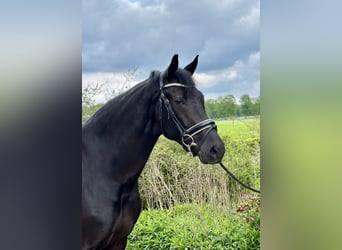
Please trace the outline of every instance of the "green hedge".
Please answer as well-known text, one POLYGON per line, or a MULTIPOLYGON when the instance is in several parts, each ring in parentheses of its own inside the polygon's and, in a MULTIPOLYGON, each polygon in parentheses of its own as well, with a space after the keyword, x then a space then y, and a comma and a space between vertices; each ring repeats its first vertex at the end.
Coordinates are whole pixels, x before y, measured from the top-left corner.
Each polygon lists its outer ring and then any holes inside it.
POLYGON ((233 213, 226 211, 223 207, 219 208, 207 205, 193 205, 195 204, 179 205, 167 210, 147 210, 143 211, 133 231, 129 237, 127 249, 147 249, 151 250, 172 249, 243 249, 247 250, 260 249, 260 216, 258 206, 253 200, 246 202, 251 206, 242 205, 238 212, 233 213))
MULTIPOLYGON (((230 179, 221 168, 218 164, 212 165, 205 165, 200 163, 198 157, 194 158, 188 153, 186 153, 180 145, 161 136, 152 153, 139 180, 140 191, 144 208, 167 208, 184 203, 205 203, 213 205, 220 205, 231 206, 239 201, 241 193, 251 193, 236 182, 230 179)), ((223 122, 218 122, 218 130, 220 135, 225 143, 226 151, 223 162, 239 179, 248 185, 258 189, 260 188, 260 140, 259 123, 257 121, 240 124, 231 124, 223 122)))

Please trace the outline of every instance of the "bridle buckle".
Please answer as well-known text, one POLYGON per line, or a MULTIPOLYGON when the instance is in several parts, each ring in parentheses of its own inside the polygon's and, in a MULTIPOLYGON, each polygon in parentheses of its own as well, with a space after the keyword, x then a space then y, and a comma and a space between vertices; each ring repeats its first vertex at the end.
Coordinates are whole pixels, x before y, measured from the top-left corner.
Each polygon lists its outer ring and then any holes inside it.
POLYGON ((183 134, 181 138, 182 142, 182 143, 187 149, 187 151, 191 152, 191 148, 194 147, 198 146, 197 145, 195 142, 193 137, 191 136, 193 135, 187 134, 183 134), (190 143, 186 143, 186 141, 187 141, 190 140, 190 143))

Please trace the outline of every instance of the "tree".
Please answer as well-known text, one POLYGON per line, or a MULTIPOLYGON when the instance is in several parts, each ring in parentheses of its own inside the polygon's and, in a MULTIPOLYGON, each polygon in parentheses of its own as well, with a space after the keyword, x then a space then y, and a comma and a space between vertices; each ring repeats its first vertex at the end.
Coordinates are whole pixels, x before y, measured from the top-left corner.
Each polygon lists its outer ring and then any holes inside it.
POLYGON ((216 110, 215 111, 216 101, 213 99, 209 99, 205 101, 205 107, 207 115, 211 118, 218 118, 216 110))
POLYGON ((127 90, 131 87, 130 83, 137 77, 138 71, 138 67, 135 68, 130 70, 129 69, 127 73, 123 74, 124 80, 121 86, 114 88, 109 85, 111 79, 109 78, 103 82, 99 83, 95 82, 88 83, 85 87, 82 88, 82 122, 84 122, 91 117, 92 114, 101 107, 102 107, 103 103, 98 103, 98 97, 100 96, 104 97, 104 102, 105 102, 122 93, 127 90))
POLYGON ((227 95, 224 97, 225 109, 225 116, 236 116, 237 114, 237 107, 236 100, 234 96, 230 94, 231 95, 227 95))
POLYGON ((253 104, 253 115, 260 115, 260 96, 256 98, 253 104))
POLYGON ((87 86, 83 88, 82 89, 82 107, 86 108, 90 108, 90 107, 95 105, 96 101, 95 102, 95 97, 100 94, 103 90, 103 84, 95 83, 91 83, 87 86))
POLYGON ((246 94, 242 95, 240 98, 240 100, 241 114, 247 116, 252 115, 253 111, 253 104, 250 97, 246 94))
POLYGON ((260 97, 257 97, 254 101, 250 96, 246 94, 241 96, 239 100, 240 104, 241 105, 237 104, 236 100, 234 96, 230 94, 223 97, 221 96, 214 99, 209 99, 205 101, 205 108, 207 113, 209 117, 214 119, 217 118, 225 118, 238 116, 242 116, 259 115, 260 113, 260 97))
POLYGON ((82 88, 82 107, 89 108, 97 104, 96 99, 100 95, 104 96, 105 100, 106 101, 107 101, 129 89, 131 86, 131 82, 133 82, 136 78, 138 74, 138 67, 134 67, 136 68, 130 69, 126 72, 128 73, 124 73, 123 76, 125 80, 121 83, 121 86, 114 88, 109 85, 110 84, 112 79, 110 78, 106 79, 105 81, 100 83, 96 82, 92 82, 88 83, 85 87, 82 88))
POLYGON ((216 112, 217 117, 218 115, 218 118, 221 118, 225 116, 225 107, 226 109, 225 105, 224 98, 220 96, 216 100, 216 106, 215 104, 214 108, 216 112))
MULTIPOLYGON (((130 69, 125 73, 124 72, 123 76, 125 80, 121 83, 121 86, 117 86, 116 88, 109 87, 105 87, 103 92, 105 96, 106 101, 107 101, 120 94, 126 91, 130 88, 131 88, 131 83, 136 79, 139 72, 138 71, 138 67, 134 67, 136 68, 130 69)), ((108 84, 109 80, 108 81, 104 84, 108 84)))

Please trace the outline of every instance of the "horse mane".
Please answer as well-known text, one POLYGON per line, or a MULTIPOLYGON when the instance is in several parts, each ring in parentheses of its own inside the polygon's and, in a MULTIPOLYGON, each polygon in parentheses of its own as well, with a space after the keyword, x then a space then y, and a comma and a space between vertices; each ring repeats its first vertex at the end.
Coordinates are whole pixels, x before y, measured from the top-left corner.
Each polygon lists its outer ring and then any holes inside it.
MULTIPOLYGON (((87 128, 95 129, 94 130, 96 134, 101 134, 106 128, 112 119, 120 118, 120 112, 125 105, 133 100, 137 100, 137 98, 141 98, 144 94, 146 87, 155 86, 159 88, 160 74, 164 73, 159 71, 155 70, 152 71, 147 79, 138 83, 128 90, 116 96, 111 99, 95 112, 83 125, 83 129, 87 130, 87 128)), ((173 77, 176 81, 184 84, 191 88, 186 88, 185 90, 187 94, 192 91, 193 87, 195 87, 195 84, 190 73, 186 70, 178 68, 175 72, 173 77)), ((154 102, 159 95, 152 97, 154 102)), ((148 91, 153 91, 149 89, 148 91)))
POLYGON ((175 71, 174 75, 177 80, 182 83, 188 86, 189 87, 196 87, 196 84, 192 78, 192 77, 191 73, 184 69, 179 68, 175 71))
POLYGON ((108 101, 101 107, 83 124, 82 129, 87 130, 87 128, 91 129, 95 129, 95 134, 101 134, 106 128, 112 119, 116 117, 120 117, 119 113, 125 105, 128 105, 132 100, 136 100, 142 96, 143 96, 146 86, 151 84, 151 85, 155 84, 159 89, 159 73, 161 72, 156 71, 152 71, 149 77, 145 80, 138 83, 131 88, 124 92, 114 97, 108 101))

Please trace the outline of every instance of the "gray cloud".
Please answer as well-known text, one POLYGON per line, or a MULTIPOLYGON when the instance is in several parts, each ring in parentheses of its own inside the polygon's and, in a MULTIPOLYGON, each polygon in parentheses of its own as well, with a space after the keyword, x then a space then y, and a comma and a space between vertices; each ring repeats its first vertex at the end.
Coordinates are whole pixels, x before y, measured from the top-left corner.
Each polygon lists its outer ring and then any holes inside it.
MULTIPOLYGON (((248 65, 248 61, 251 56, 259 51, 259 21, 260 5, 258 0, 226 0, 222 1, 200 0, 175 0, 171 1, 143 0, 133 2, 125 0, 105 0, 101 1, 93 0, 83 0, 83 49, 82 54, 83 72, 125 72, 129 69, 138 66, 140 71, 147 77, 149 71, 154 69, 161 70, 165 68, 174 53, 178 53, 180 57, 180 66, 185 65, 198 54, 201 56, 197 73, 210 74, 214 72, 224 76, 223 72, 232 67, 238 62, 242 62, 248 65)), ((248 93, 249 84, 259 80, 256 75, 246 70, 236 81, 246 81, 246 93, 248 93)), ((215 85, 217 89, 221 85, 215 85)))

